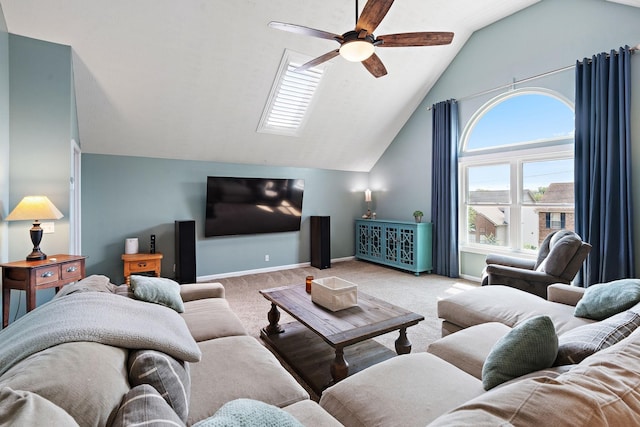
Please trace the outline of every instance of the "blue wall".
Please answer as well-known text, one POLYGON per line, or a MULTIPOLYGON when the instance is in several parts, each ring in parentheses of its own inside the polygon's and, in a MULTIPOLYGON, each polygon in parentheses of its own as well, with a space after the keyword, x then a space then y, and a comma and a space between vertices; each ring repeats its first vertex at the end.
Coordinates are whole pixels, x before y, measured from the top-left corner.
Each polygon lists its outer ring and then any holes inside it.
MULTIPOLYGON (((69 246, 69 213, 71 152, 70 143, 72 136, 72 68, 71 47, 9 34, 10 98, 10 185, 9 200, 12 209, 25 195, 46 195, 63 214, 64 218, 55 221, 55 233, 44 235, 41 247, 46 254, 67 253, 69 246)), ((29 237, 30 222, 19 221, 9 224, 10 260, 23 259, 33 247, 29 237)))
POLYGON ((297 168, 259 166, 90 154, 82 154, 82 252, 89 257, 87 261, 88 273, 105 274, 115 283, 123 283, 123 276, 121 256, 124 252, 124 240, 129 237, 138 237, 140 244, 140 252, 148 252, 150 234, 156 234, 157 251, 163 254, 162 276, 174 278, 174 220, 196 220, 197 277, 241 271, 264 269, 310 262, 309 215, 331 215, 331 258, 349 257, 354 255, 354 220, 366 210, 363 193, 367 185, 368 174, 363 173, 297 168), (206 179, 208 175, 279 178, 301 178, 305 180, 302 226, 300 232, 296 232, 242 236, 205 238, 203 221, 205 209, 206 179), (270 261, 265 262, 265 255, 269 255, 270 261))
MULTIPOLYGON (((635 46, 640 40, 640 9, 598 0, 545 0, 475 33, 470 39, 420 105, 370 173, 371 189, 378 192, 377 209, 379 216, 403 218, 415 209, 423 210, 429 221, 431 206, 431 111, 427 108, 435 103, 451 98, 460 99, 460 132, 478 108, 492 98, 508 90, 496 91, 483 96, 471 96, 509 83, 575 64, 576 60, 626 45, 635 46)), ((574 98, 574 71, 570 70, 515 87, 543 87, 553 90, 571 100, 574 98)), ((462 274, 478 278, 484 263, 484 254, 476 254, 463 249, 461 260, 462 274)), ((632 60, 633 78, 632 117, 640 117, 640 83, 640 57, 637 53, 632 60)), ((632 124, 632 137, 635 148, 633 156, 634 169, 640 167, 640 121, 634 120, 632 124)), ((636 228, 635 240, 640 247, 640 222, 636 228)), ((640 191, 635 202, 636 212, 640 212, 640 191)), ((639 189, 640 177, 635 173, 634 187, 639 189)))
MULTIPOLYGON (((0 183, 8 190, 1 200, 8 200, 8 205, 3 208, 7 213, 26 195, 47 195, 65 217, 55 222, 55 233, 44 235, 41 247, 46 254, 67 253, 69 249, 69 213, 71 153, 71 137, 78 134, 75 122, 75 103, 73 99, 71 51, 70 47, 10 34, 8 38, 8 61, 1 61, 0 70, 8 69, 8 113, 0 115, 2 123, 9 123, 1 129, 9 129, 9 156, 3 156, 0 183), (8 184, 2 180, 8 175, 8 184)), ((8 231, 3 239, 8 246, 8 260, 23 260, 33 247, 29 234, 31 224, 26 220, 1 225, 8 231)), ((23 314, 25 309, 25 293, 21 291, 12 291, 10 319, 23 314)), ((53 288, 37 292, 37 305, 50 300, 54 293, 53 288)), ((7 153, 6 142, 0 135, 0 149, 7 153)), ((0 95, 7 95, 3 91, 7 86, 0 82, 0 95)), ((0 71, 0 81, 4 71, 0 71)))
POLYGON ((8 215, 9 211, 9 146, 10 142, 9 133, 9 37, 1 6, 0 7, 0 262, 5 262, 9 260, 8 253, 8 225, 2 219, 8 215))

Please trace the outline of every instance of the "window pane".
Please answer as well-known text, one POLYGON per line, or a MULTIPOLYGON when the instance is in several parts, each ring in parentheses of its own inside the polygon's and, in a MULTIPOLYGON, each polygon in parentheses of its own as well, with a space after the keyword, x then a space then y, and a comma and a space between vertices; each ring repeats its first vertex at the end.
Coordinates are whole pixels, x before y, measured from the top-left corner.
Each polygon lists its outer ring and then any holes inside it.
POLYGON ((573 169, 574 163, 573 159, 554 160, 522 163, 523 179, 522 202, 524 206, 522 210, 522 235, 523 249, 537 250, 546 236, 555 231, 562 229, 574 230, 574 180, 573 169))
POLYGON ((539 238, 540 234, 541 220, 544 227, 545 223, 545 214, 540 215, 537 207, 523 207, 521 210, 522 227, 521 231, 522 235, 522 249, 527 250, 536 251, 539 249, 541 241, 539 238))
POLYGON ((510 204, 510 168, 509 164, 498 164, 498 165, 467 167, 468 175, 468 190, 467 199, 469 204, 510 204))
POLYGON ((545 94, 532 94, 528 93, 510 97, 505 99, 488 110, 474 126, 466 144, 466 150, 475 150, 531 142, 555 139, 573 138, 574 128, 574 113, 568 105, 556 98, 545 94))
POLYGON ((562 159, 560 160, 554 160, 522 163, 523 173, 522 179, 523 185, 521 198, 523 204, 543 203, 548 205, 559 204, 574 204, 574 159, 562 159))
POLYGON ((500 246, 509 246, 509 226, 510 222, 509 215, 509 208, 493 206, 474 206, 468 208, 468 214, 467 237, 469 243, 476 243, 500 246))

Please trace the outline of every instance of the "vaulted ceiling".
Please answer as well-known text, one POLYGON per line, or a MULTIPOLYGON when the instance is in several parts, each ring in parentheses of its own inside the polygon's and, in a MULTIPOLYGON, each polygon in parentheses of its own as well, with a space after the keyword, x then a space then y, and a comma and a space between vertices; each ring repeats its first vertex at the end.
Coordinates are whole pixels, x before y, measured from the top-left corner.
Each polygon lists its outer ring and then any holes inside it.
MULTIPOLYGON (((355 27, 355 2, 342 0, 235 0, 122 0, 100 1, 74 0, 0 0, 10 33, 72 46, 80 138, 84 153, 110 154, 360 171, 368 171, 388 147, 403 125, 473 32, 533 4, 540 0, 405 0, 395 2, 375 34, 422 31, 454 31, 455 37, 448 46, 381 49, 377 51, 389 74, 376 80, 362 65, 338 58, 331 59, 304 128, 297 137, 260 133, 256 130, 285 49, 316 57, 338 47, 334 42, 275 30, 266 25, 272 20, 297 24, 340 34, 355 27)), ((619 0, 627 4, 637 0, 619 0)))

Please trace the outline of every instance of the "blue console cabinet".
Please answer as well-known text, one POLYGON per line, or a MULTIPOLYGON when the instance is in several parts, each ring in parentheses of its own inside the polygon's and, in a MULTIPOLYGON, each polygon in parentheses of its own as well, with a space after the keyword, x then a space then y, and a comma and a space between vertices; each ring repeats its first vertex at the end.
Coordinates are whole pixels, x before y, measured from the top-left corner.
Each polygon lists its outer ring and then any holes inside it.
POLYGON ((359 219, 356 222, 356 234, 355 239, 356 245, 355 258, 370 261, 414 272, 417 276, 422 272, 432 272, 432 224, 399 221, 359 219))

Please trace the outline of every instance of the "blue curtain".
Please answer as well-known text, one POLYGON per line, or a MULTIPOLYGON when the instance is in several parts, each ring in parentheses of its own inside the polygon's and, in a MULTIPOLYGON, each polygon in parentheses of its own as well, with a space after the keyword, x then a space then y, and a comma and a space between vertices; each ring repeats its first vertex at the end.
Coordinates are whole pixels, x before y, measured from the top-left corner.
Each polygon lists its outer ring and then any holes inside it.
POLYGON ((634 231, 631 180, 630 98, 631 90, 630 63, 631 51, 627 46, 609 54, 603 53, 576 63, 575 128, 575 143, 576 233, 593 246, 580 277, 582 286, 635 276, 633 235, 634 231))
POLYGON ((458 134, 458 115, 457 104, 455 100, 449 100, 432 105, 432 139, 433 143, 432 166, 432 187, 431 216, 433 224, 433 255, 434 273, 454 278, 459 277, 458 242, 458 161, 457 156, 458 134))

